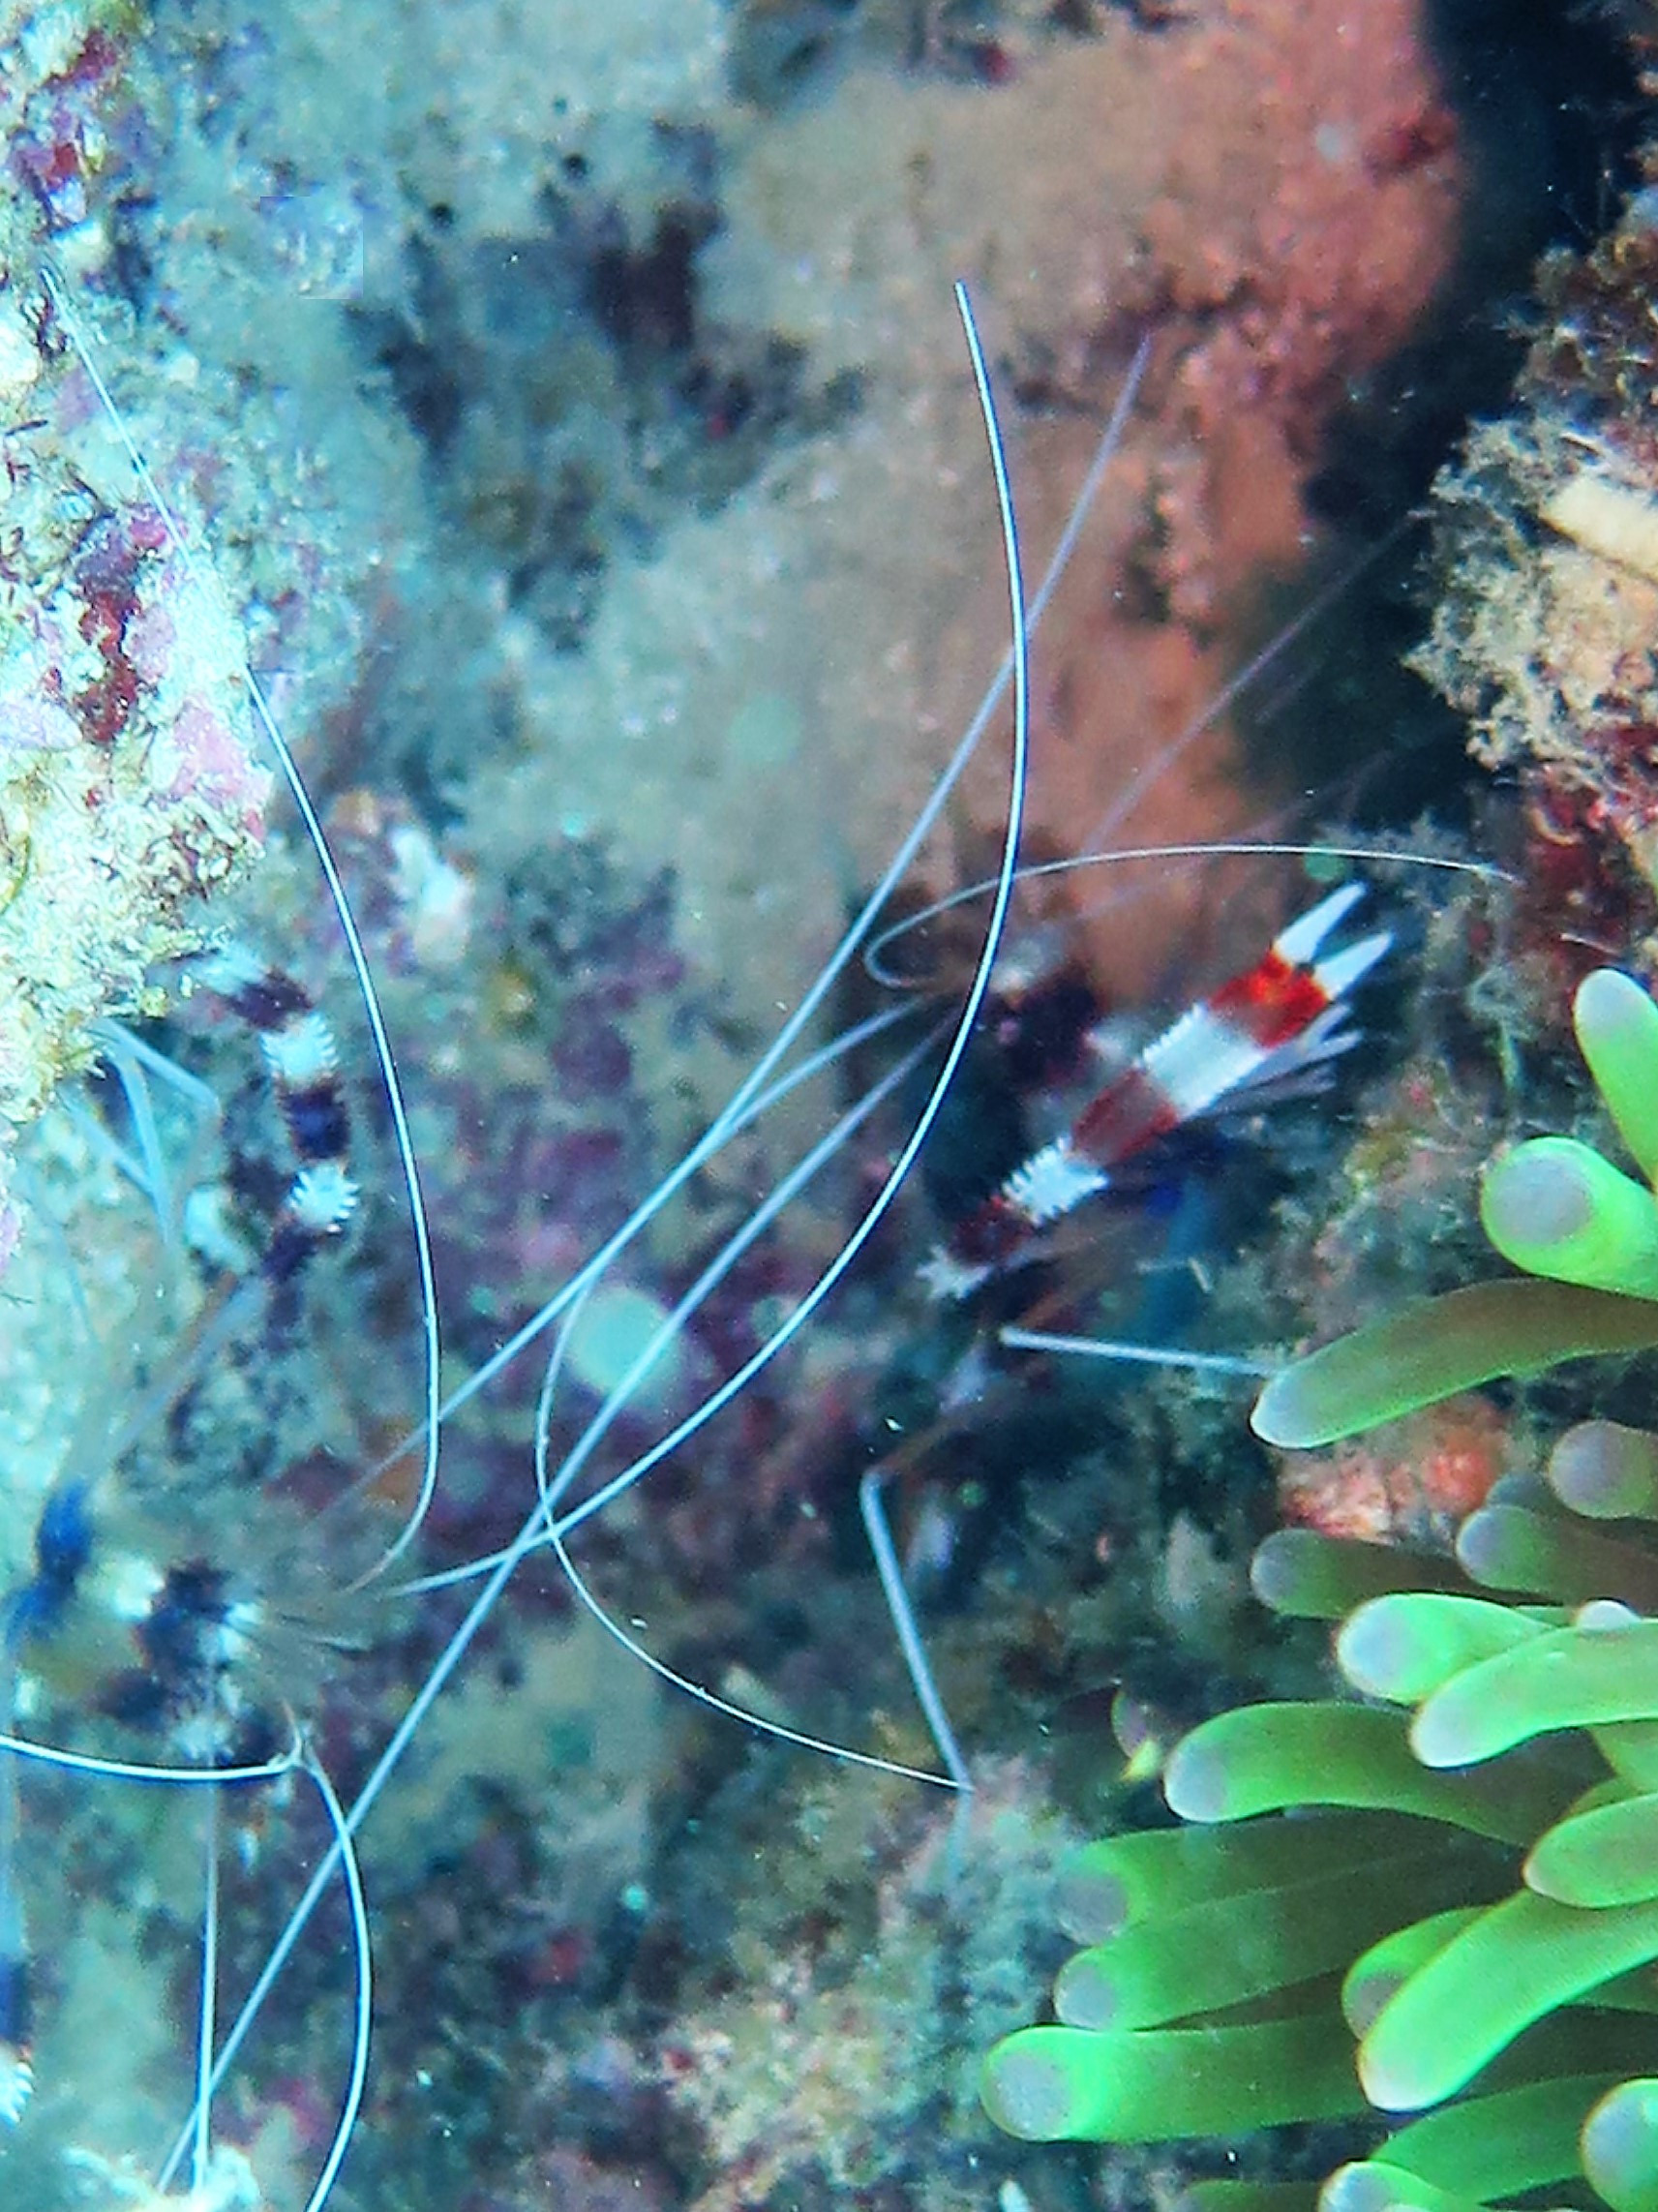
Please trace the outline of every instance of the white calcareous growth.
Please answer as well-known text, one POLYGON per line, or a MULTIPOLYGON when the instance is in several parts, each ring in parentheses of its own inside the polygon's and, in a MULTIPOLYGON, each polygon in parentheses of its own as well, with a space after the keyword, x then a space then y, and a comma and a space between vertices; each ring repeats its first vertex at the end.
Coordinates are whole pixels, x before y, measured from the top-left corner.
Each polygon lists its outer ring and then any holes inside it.
POLYGON ((1658 584, 1658 499, 1595 470, 1583 470, 1561 485, 1542 503, 1541 516, 1545 524, 1589 552, 1658 584))

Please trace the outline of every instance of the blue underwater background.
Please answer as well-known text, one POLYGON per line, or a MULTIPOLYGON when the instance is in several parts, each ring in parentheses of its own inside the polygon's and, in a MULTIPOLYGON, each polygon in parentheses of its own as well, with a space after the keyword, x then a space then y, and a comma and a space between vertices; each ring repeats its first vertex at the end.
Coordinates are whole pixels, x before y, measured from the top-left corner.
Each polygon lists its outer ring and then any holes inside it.
MULTIPOLYGON (((758 1718, 879 1761, 938 1773, 859 1524, 858 1490, 877 1467, 972 1796, 799 1749, 708 1709, 623 1651, 544 1548, 516 1576, 364 1823, 376 2003, 370 2077, 331 2203, 345 2212, 1065 2211, 1165 2201, 1186 2172, 1177 2156, 1014 2144, 979 2104, 983 2051, 1037 2013, 1067 1946, 1051 1924, 1058 1855, 1083 1835, 1165 1817, 1154 1787, 1160 1749, 1212 1710, 1323 1681, 1322 1648, 1264 1621, 1248 1599, 1251 1545, 1282 1516, 1440 1536, 1456 1500, 1348 1463, 1281 1488, 1248 1430, 1251 1375, 1010 1354, 1001 1324, 1060 1328, 1268 1364, 1399 1294, 1460 1281, 1477 1238, 1464 1201, 1500 1125, 1568 1106, 1558 949, 1650 929, 1643 752, 1592 773, 1538 727, 1526 672, 1564 665, 1501 565, 1511 490, 1587 421, 1591 319, 1564 258, 1591 255, 1640 179, 1642 26, 1372 0, 0 0, 0 1572, 16 1734, 95 1756, 199 1764, 145 1697, 133 1590, 169 1561, 256 1608, 233 1695, 277 1744, 298 1728, 348 1803, 460 1619, 473 1584, 533 1507, 547 1337, 447 1422, 418 1541, 385 1566, 419 1486, 420 1279, 376 1051, 310 845, 239 696, 244 653, 295 756, 348 893, 402 1077, 437 1273, 442 1392, 458 1392, 674 1168, 798 1002, 924 802, 1007 647, 1001 538, 950 286, 965 278, 984 330, 1032 576, 1040 573, 1128 379, 1139 378, 1035 659, 1029 860, 1251 834, 1504 862, 1522 888, 1449 890, 1404 860, 1370 871, 1395 949, 1334 1086, 1184 1136, 1133 1188, 962 1308, 926 1296, 917 1272, 952 1225, 1088 1094, 1085 1031, 1123 1061, 1319 894, 1298 860, 1131 857, 1022 891, 993 1003, 931 1145, 858 1264, 783 1356, 571 1548, 600 1608, 677 1675, 758 1718), (273 1226, 292 1197, 270 1026, 229 1011, 199 966, 228 937, 291 980, 333 1032, 358 1197, 344 1232, 260 1291, 273 1226), (67 1470, 89 1510, 75 1606, 48 1621, 43 1592, 67 1470), (193 551, 170 545, 98 401, 100 379, 193 551), (1420 521, 1476 416, 1507 443, 1420 521)), ((192 2104, 208 1864, 216 1866, 220 2031, 258 1974, 330 1831, 295 1773, 209 1792, 12 1761, 16 1789, 0 1817, 0 1937, 27 1950, 34 2088, 0 2158, 0 2202, 306 2207, 339 2116, 352 2053, 352 1933, 337 1886, 296 1945, 214 2104, 212 2159, 157 2190, 192 2104)), ((890 1167, 980 949, 982 901, 924 919, 895 941, 904 988, 850 963, 808 1042, 891 1015, 743 1130, 629 1244, 578 1316, 549 1395, 548 1461, 558 1468, 664 1318, 800 1154, 889 1077, 891 1091, 718 1280, 611 1420, 584 1481, 596 1487, 690 1413, 810 1292, 890 1167)), ((1005 718, 993 723, 899 894, 896 921, 994 866, 1009 790, 1005 718)), ((1490 1473, 1502 1444, 1475 1418, 1437 1453, 1490 1473)))

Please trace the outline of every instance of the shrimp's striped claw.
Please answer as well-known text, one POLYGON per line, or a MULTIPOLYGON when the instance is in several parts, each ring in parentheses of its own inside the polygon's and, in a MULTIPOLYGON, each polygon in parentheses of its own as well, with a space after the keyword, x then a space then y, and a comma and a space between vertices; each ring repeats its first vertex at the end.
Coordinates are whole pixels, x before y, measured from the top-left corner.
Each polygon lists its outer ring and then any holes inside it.
POLYGON ((272 1283, 287 1282, 325 1239, 342 1231, 358 1202, 358 1186, 348 1171, 349 1118, 331 1027, 302 985, 239 945, 228 945, 200 966, 198 979, 256 1033, 297 1167, 272 1231, 262 1269, 272 1283))
POLYGON ((1313 1068, 1350 1047, 1358 1034, 1346 1026, 1346 996, 1391 948, 1391 934, 1382 930, 1319 957, 1321 948, 1364 895, 1364 886, 1351 882, 1335 891, 1282 929, 1260 960, 1187 1010, 1121 1075, 1089 1099, 1067 1132, 1033 1155, 963 1220, 921 1266, 921 1280, 939 1299, 964 1299, 996 1275, 1033 1258, 1038 1233, 1112 1185, 1114 1169, 1173 1131, 1313 1068))

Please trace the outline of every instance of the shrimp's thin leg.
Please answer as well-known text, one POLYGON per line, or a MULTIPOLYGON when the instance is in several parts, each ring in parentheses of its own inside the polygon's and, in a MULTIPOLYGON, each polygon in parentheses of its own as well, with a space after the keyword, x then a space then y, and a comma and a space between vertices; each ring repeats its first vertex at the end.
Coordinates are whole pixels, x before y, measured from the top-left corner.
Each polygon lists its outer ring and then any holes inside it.
POLYGON ((1104 1361, 1154 1366, 1163 1369, 1244 1379, 1253 1382, 1276 1374, 1281 1362, 1260 1360, 1241 1355, 1207 1352, 1038 1330, 1008 1324, 997 1332, 999 1343, 1008 1349, 1091 1357, 1104 1361))
POLYGON ((940 1757, 955 1789, 970 1794, 974 1785, 926 1653, 916 1616, 908 1595, 885 1508, 884 1494, 887 1471, 882 1466, 867 1470, 859 1482, 859 1509, 886 1602, 911 1681, 940 1757))

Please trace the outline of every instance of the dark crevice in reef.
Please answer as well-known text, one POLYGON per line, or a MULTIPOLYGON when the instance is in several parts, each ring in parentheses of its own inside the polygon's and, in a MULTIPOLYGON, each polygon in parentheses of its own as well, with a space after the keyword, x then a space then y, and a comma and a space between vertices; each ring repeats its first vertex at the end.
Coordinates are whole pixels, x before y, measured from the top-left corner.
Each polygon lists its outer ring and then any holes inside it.
POLYGON ((1531 332, 1533 273, 1538 257, 1553 249, 1583 250, 1613 218, 1622 196, 1639 183, 1637 154, 1643 124, 1630 53, 1607 24, 1555 1, 1497 8, 1489 0, 1432 0, 1430 31, 1447 96, 1457 112, 1470 179, 1459 262, 1430 323, 1338 418, 1315 493, 1328 519, 1376 529, 1422 498, 1469 418, 1502 411, 1531 332))
POLYGON ((1036 41, 1074 41, 1098 37, 1108 16, 1125 15, 1138 28, 1152 31, 1176 27, 1185 19, 1186 0, 735 0, 727 72, 736 98, 776 111, 819 93, 838 75, 859 66, 896 70, 936 80, 996 87, 1016 74, 1018 48, 1036 41))
MULTIPOLYGON (((1434 311, 1415 339, 1359 389, 1332 422, 1310 497, 1331 534, 1323 581, 1422 505, 1471 420, 1504 413, 1525 350, 1538 332, 1535 265, 1545 252, 1586 250, 1639 181, 1637 148, 1651 120, 1638 99, 1635 67, 1621 24, 1563 0, 1430 0, 1430 34, 1472 173, 1459 262, 1434 311)), ((1282 776, 1286 759, 1308 788, 1333 787, 1356 823, 1405 825, 1427 808, 1450 826, 1465 821, 1470 781, 1461 722, 1400 659, 1427 629, 1422 529, 1405 528, 1242 712, 1245 742, 1282 776)), ((1290 594, 1264 592, 1257 612, 1255 642, 1264 644, 1309 594, 1305 577, 1290 594)))
POLYGON ((720 225, 716 147, 708 132, 659 128, 659 186, 648 221, 633 221, 595 186, 580 154, 566 156, 540 193, 541 226, 527 236, 459 239, 442 208, 430 209, 407 239, 408 306, 355 311, 360 346, 425 449, 437 497, 449 521, 502 566, 511 602, 560 648, 578 649, 591 621, 615 550, 648 548, 678 508, 716 506, 755 475, 779 439, 814 433, 856 410, 861 397, 854 378, 813 385, 801 348, 765 332, 719 327, 705 312, 698 258, 720 225))
MULTIPOLYGON (((1097 0, 739 0, 735 10, 727 63, 731 87, 737 98, 774 111, 819 92, 838 73, 859 65, 890 68, 944 80, 991 86, 1007 81, 1014 64, 1006 38, 1013 31, 1073 38, 1094 35, 1107 7, 1097 0)), ((1156 0, 1147 0, 1153 19, 1160 13, 1156 0)), ((1138 6, 1130 12, 1146 20, 1138 6)))

